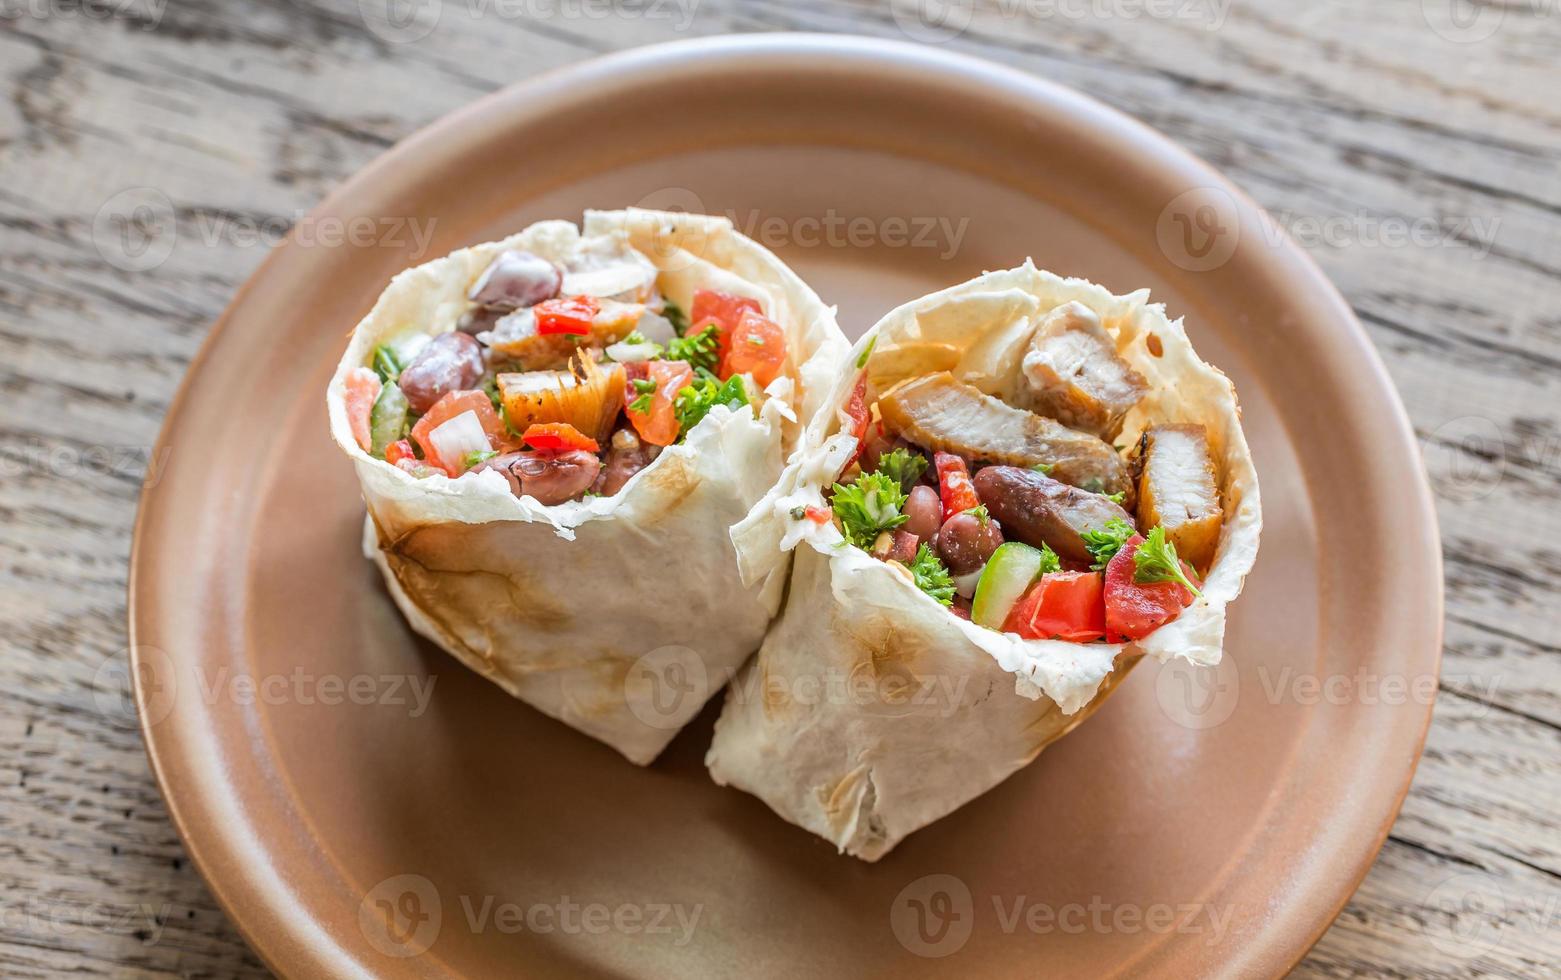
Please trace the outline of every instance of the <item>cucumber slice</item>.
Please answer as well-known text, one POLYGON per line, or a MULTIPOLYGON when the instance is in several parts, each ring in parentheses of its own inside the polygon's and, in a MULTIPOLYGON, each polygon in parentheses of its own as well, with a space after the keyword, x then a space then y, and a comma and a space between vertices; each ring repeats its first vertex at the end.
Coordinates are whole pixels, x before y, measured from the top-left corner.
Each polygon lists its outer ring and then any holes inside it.
POLYGON ((1040 573, 1042 566, 1042 552, 1028 545, 1018 542, 1009 542, 1001 545, 994 551, 977 583, 971 609, 971 619, 976 624, 1000 630, 1012 608, 1040 573))
POLYGON ((371 436, 371 455, 383 459, 387 446, 403 437, 408 419, 409 403, 398 385, 392 382, 384 385, 372 408, 370 420, 371 436))

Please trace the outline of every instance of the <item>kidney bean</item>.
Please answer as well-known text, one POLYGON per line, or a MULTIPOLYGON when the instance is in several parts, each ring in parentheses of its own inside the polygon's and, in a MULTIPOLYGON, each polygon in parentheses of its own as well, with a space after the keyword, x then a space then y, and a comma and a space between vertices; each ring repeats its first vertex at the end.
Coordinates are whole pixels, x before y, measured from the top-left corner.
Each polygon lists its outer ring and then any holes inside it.
POLYGON ((503 310, 512 310, 533 305, 558 295, 562 282, 562 272, 548 260, 522 250, 509 250, 496 257, 469 291, 469 298, 478 305, 503 310))
POLYGON ((435 336, 400 374, 398 383, 412 410, 420 414, 425 413, 444 395, 453 391, 469 390, 477 384, 485 372, 481 346, 472 336, 458 331, 435 336))
POLYGON ((937 489, 923 484, 919 484, 911 490, 903 511, 908 517, 907 522, 903 525, 904 529, 923 541, 930 541, 937 535, 942 524, 942 506, 937 489))
POLYGON ((983 523, 977 516, 962 512, 949 518, 938 533, 937 544, 940 555, 952 575, 965 575, 980 569, 1004 540, 997 521, 989 519, 983 523))
POLYGON ((595 454, 580 450, 559 453, 520 452, 508 471, 519 480, 522 493, 533 497, 545 505, 557 504, 576 498, 592 487, 601 467, 601 461, 595 454))
POLYGON ((639 440, 632 429, 624 428, 614 434, 602 468, 593 488, 598 493, 604 496, 614 496, 636 474, 650 464, 659 454, 661 447, 639 440))

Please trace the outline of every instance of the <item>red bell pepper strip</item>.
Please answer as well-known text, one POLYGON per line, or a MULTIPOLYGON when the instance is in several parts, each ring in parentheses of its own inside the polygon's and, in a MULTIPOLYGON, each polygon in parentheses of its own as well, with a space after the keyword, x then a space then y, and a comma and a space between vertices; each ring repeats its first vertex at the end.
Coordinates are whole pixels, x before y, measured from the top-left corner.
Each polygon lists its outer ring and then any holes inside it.
POLYGON ((575 450, 584 450, 595 453, 599 451, 599 445, 596 440, 581 433, 573 426, 567 423, 536 423, 528 427, 523 434, 523 442, 535 450, 545 452, 563 452, 575 450))
POLYGON ((584 336, 590 334, 592 323, 600 308, 596 298, 588 296, 574 296, 546 300, 533 306, 537 335, 566 334, 584 336))
POLYGON ((934 452, 934 461, 939 480, 941 498, 943 506, 943 517, 945 521, 955 515, 980 505, 980 500, 964 460, 956 455, 943 452, 934 452))

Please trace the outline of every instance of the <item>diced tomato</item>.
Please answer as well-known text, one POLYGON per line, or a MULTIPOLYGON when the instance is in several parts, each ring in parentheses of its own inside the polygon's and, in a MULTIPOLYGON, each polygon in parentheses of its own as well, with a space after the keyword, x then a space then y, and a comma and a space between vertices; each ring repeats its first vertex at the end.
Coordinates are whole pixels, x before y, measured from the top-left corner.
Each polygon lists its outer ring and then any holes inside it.
POLYGON ((832 520, 832 513, 830 509, 816 506, 808 506, 805 511, 807 518, 820 525, 824 525, 829 524, 832 520))
POLYGON ((386 447, 385 460, 392 465, 397 465, 403 459, 415 459, 415 452, 409 440, 403 439, 392 443, 386 447))
POLYGON ((866 401, 866 391, 867 375, 863 370, 845 406, 840 410, 842 417, 842 425, 849 425, 848 431, 857 438, 858 442, 856 449, 851 458, 847 460, 842 468, 842 474, 861 458, 867 446, 867 437, 870 421, 870 414, 866 401))
POLYGON ((411 437, 423 450, 425 460, 437 466, 453 477, 464 471, 462 460, 440 460, 428 438, 429 433, 443 423, 467 411, 475 412, 493 449, 512 448, 513 443, 487 394, 481 390, 449 392, 439 399, 418 421, 412 428, 411 437))
POLYGON ((546 300, 533 306, 537 335, 567 334, 574 335, 590 335, 593 321, 600 309, 596 298, 588 296, 573 296, 546 300))
POLYGON ((944 520, 977 506, 981 503, 963 458, 950 453, 934 452, 934 461, 939 480, 944 520))
MULTIPOLYGON (((713 290, 699 289, 694 294, 689 317, 689 333, 695 333, 704 329, 712 323, 717 326, 717 340, 718 366, 724 367, 727 356, 732 347, 731 338, 737 328, 745 311, 763 315, 758 300, 713 290)), ((723 370, 720 377, 728 377, 723 370)))
POLYGON ((372 446, 371 423, 372 408, 382 389, 381 380, 373 370, 360 366, 348 373, 344 380, 344 401, 350 428, 355 440, 366 453, 372 446))
POLYGON ((1088 642, 1101 638, 1106 629, 1102 574, 1095 572, 1057 572, 1045 574, 1015 605, 1004 624, 1003 631, 1014 633, 1028 639, 1059 639, 1074 642, 1088 642))
POLYGON ((574 426, 567 423, 539 423, 528 426, 523 435, 523 442, 534 450, 558 452, 577 450, 582 450, 595 453, 599 451, 599 446, 596 440, 580 433, 574 426))
POLYGON ((677 393, 693 381, 693 370, 686 361, 649 361, 645 381, 654 382, 656 386, 647 411, 637 411, 630 406, 644 395, 635 388, 633 380, 626 384, 625 413, 641 439, 654 445, 667 446, 675 442, 680 432, 674 406, 677 393))
POLYGON ((744 311, 732 336, 731 345, 719 372, 722 380, 736 374, 750 373, 760 388, 765 388, 784 372, 786 357, 786 338, 780 326, 757 312, 744 311))
MULTIPOLYGON (((1104 586, 1106 637, 1109 642, 1140 639, 1179 616, 1181 609, 1190 604, 1195 596, 1180 583, 1170 581, 1147 583, 1135 582, 1136 566, 1133 557, 1143 540, 1142 536, 1134 535, 1120 549, 1107 566, 1104 586)), ((1196 583, 1195 572, 1184 561, 1183 566, 1188 578, 1196 583)))

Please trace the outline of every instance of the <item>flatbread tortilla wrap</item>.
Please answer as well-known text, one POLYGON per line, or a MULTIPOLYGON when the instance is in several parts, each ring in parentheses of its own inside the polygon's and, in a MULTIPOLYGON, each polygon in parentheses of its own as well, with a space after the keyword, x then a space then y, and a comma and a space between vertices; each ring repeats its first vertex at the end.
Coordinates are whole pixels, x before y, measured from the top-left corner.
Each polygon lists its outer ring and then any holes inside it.
POLYGON ((856 345, 780 482, 732 532, 745 581, 765 582, 795 550, 787 604, 756 657, 730 686, 707 762, 714 780, 756 794, 783 817, 862 859, 876 860, 909 834, 995 786, 1092 713, 1143 655, 1213 666, 1221 657, 1226 607, 1238 594, 1255 558, 1261 526, 1258 487, 1231 382, 1195 354, 1183 328, 1141 291, 1119 297, 1086 281, 1056 277, 1025 263, 916 300, 890 313, 856 345))
POLYGON ((645 765, 758 646, 780 602, 786 563, 772 563, 770 574, 740 581, 728 531, 774 483, 806 420, 837 375, 847 347, 830 309, 780 261, 720 218, 637 210, 586 213, 582 228, 565 221, 542 221, 504 240, 470 247, 398 274, 353 333, 327 393, 332 436, 354 465, 367 507, 364 550, 381 568, 392 596, 414 629, 514 696, 645 765))

